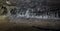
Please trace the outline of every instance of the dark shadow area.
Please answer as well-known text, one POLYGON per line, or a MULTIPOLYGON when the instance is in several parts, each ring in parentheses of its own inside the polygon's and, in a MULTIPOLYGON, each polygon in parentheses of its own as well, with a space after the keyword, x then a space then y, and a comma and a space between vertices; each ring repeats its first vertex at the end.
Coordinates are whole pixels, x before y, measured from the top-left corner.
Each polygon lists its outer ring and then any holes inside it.
POLYGON ((40 27, 32 26, 32 27, 40 30, 51 31, 49 30, 54 31, 60 31, 60 29, 56 29, 48 28, 40 27))

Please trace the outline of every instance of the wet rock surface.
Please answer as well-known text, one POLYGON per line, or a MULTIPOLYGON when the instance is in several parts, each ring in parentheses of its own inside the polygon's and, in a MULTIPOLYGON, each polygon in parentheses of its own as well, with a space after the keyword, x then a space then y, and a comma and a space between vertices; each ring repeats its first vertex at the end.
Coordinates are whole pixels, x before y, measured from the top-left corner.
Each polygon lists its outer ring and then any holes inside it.
POLYGON ((11 4, 17 4, 15 5, 16 6, 16 8, 10 11, 11 14, 15 14, 15 15, 18 15, 20 17, 22 16, 22 17, 32 17, 33 16, 34 17, 35 16, 36 17, 37 16, 37 19, 39 17, 41 18, 42 17, 42 18, 59 18, 59 15, 60 15, 59 13, 60 8, 56 5, 59 4, 59 0, 58 3, 57 3, 57 1, 55 0, 54 2, 53 0, 15 0, 15 1, 14 0, 10 0, 11 4), (12 1, 14 1, 13 3, 12 1), (52 2, 52 4, 50 4, 52 2), (55 4, 56 3, 56 4, 55 4), (55 4, 55 5, 54 5, 55 4))
POLYGON ((60 9, 58 5, 59 4, 59 0, 57 1, 58 0, 53 1, 55 0, 6 0, 5 3, 6 6, 6 3, 8 7, 6 7, 5 5, 4 10, 2 10, 2 14, 4 14, 4 13, 9 15, 10 12, 10 15, 17 15, 21 17, 21 16, 25 17, 29 16, 27 17, 33 17, 31 16, 35 17, 34 16, 38 18, 38 17, 47 18, 59 18, 60 16, 59 17, 60 13, 59 14, 60 10, 59 12, 60 9), (16 8, 13 9, 9 7, 14 6, 16 8), (52 5, 51 3, 52 1, 52 5), (10 3, 10 4, 9 5, 9 3, 10 3), (8 12, 8 13, 7 14, 7 12, 8 12))

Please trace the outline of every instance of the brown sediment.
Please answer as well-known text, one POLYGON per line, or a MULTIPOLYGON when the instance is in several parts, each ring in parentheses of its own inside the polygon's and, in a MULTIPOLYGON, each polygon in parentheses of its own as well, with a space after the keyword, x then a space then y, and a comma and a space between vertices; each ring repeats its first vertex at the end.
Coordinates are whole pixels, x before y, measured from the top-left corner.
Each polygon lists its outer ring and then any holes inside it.
POLYGON ((53 20, 55 21, 51 20, 44 20, 32 19, 27 19, 29 20, 25 19, 19 19, 15 21, 13 19, 12 22, 9 18, 8 20, 8 17, 1 18, 1 17, 3 16, 0 17, 1 19, 0 20, 0 31, 39 31, 41 30, 36 28, 32 27, 34 26, 42 28, 44 28, 44 29, 40 31, 43 31, 45 28, 54 29, 59 29, 60 23, 60 21, 53 20), (17 22, 16 23, 16 21, 17 21, 17 22))

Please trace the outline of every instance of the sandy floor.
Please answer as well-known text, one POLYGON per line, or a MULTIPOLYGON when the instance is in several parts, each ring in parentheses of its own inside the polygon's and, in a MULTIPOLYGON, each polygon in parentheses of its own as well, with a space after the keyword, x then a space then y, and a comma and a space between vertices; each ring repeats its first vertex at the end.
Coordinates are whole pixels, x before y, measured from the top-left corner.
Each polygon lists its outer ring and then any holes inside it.
MULTIPOLYGON (((0 31, 44 31, 48 29, 49 31, 55 30, 60 28, 60 21, 52 21, 51 19, 50 21, 41 21, 41 20, 36 20, 36 19, 19 19, 14 21, 14 20, 12 20, 10 21, 7 17, 3 18, 3 19, 0 19, 0 31), (16 21, 18 21, 17 23, 16 21), (39 26, 40 28, 38 28, 39 26), (12 22, 11 22, 12 21, 12 22)), ((1 18, 1 17, 0 17, 1 18)))

